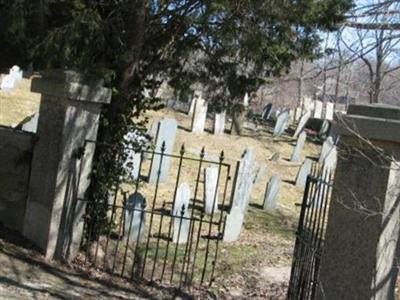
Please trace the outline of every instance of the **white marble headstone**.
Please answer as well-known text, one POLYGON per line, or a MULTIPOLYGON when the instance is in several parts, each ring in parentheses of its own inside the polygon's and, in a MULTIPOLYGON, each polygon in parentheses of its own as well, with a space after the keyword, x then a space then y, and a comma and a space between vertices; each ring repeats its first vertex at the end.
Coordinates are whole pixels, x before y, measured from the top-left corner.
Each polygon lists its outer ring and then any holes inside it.
POLYGON ((204 184, 205 190, 205 213, 209 215, 210 215, 218 211, 218 194, 217 183, 219 170, 218 167, 207 167, 209 168, 205 168, 205 186, 204 184))
POLYGON ((174 222, 173 231, 173 243, 186 243, 188 239, 189 232, 190 226, 190 219, 184 219, 190 217, 189 210, 189 204, 191 195, 190 186, 186 183, 181 183, 178 188, 173 209, 174 222))

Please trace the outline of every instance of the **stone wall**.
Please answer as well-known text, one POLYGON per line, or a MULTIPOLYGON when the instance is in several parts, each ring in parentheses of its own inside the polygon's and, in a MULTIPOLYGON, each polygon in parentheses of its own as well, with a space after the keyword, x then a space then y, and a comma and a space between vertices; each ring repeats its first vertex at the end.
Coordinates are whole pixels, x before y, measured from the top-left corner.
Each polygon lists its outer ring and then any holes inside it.
POLYGON ((0 222, 8 228, 22 232, 27 198, 29 180, 31 165, 33 146, 36 135, 0 126, 0 214, 0 222))

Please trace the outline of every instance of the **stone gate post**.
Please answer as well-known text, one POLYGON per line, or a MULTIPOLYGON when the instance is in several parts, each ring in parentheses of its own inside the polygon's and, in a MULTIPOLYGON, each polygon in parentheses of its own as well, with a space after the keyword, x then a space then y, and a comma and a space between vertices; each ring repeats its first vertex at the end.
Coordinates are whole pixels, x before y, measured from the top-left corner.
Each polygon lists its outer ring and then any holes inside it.
POLYGON ((326 236, 321 264, 319 288, 317 299, 346 299, 395 299, 394 293, 399 264, 400 206, 400 108, 380 105, 351 105, 348 110, 348 114, 336 119, 336 128, 342 136, 339 144, 338 160, 329 212, 326 236))
POLYGON ((71 71, 49 71, 43 73, 41 78, 35 78, 32 82, 31 90, 42 94, 37 132, 38 140, 34 149, 27 205, 23 230, 24 236, 34 242, 44 253, 47 259, 55 257, 71 260, 76 253, 82 233, 82 215, 86 205, 76 198, 82 198, 89 184, 89 177, 94 151, 94 144, 88 144, 82 157, 79 150, 84 146, 86 140, 96 140, 101 109, 103 104, 109 103, 111 98, 111 90, 103 87, 103 81, 86 77, 71 71))

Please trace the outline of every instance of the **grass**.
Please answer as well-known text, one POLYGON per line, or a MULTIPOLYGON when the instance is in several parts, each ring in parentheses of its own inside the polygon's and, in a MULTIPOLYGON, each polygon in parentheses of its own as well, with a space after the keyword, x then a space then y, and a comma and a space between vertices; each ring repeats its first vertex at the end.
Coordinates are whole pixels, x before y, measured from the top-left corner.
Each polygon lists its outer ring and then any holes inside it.
MULTIPOLYGON (((191 134, 190 129, 191 120, 186 114, 168 109, 159 111, 151 111, 145 114, 151 123, 161 118, 175 118, 179 125, 174 152, 178 153, 182 144, 185 144, 186 152, 185 156, 198 157, 203 146, 208 156, 218 157, 223 150, 225 157, 224 162, 231 165, 229 176, 233 179, 236 163, 240 159, 245 148, 250 147, 255 149, 257 166, 266 165, 267 169, 266 175, 253 187, 251 198, 251 205, 246 216, 240 240, 233 243, 219 243, 220 250, 216 266, 217 286, 233 281, 239 273, 244 275, 250 272, 255 272, 262 267, 268 266, 277 267, 286 267, 291 265, 291 257, 293 249, 294 233, 297 223, 299 208, 294 205, 302 200, 303 189, 296 187, 293 182, 301 164, 289 162, 290 155, 293 149, 293 139, 287 135, 277 139, 273 138, 270 127, 258 127, 256 131, 246 128, 243 135, 239 137, 227 134, 220 136, 211 135, 212 120, 207 118, 206 132, 202 134, 191 134), (267 212, 260 209, 263 203, 266 186, 270 178, 273 174, 279 174, 282 180, 277 210, 273 212, 267 212), (276 152, 280 152, 281 158, 278 162, 273 162, 268 159, 276 152)), ((40 96, 29 92, 30 81, 24 80, 18 84, 17 88, 11 91, 0 91, 0 124, 8 126, 16 124, 39 109, 40 96)), ((176 181, 178 169, 177 159, 173 159, 167 181, 160 184, 156 191, 154 186, 146 183, 140 184, 140 191, 147 200, 147 207, 150 208, 157 191, 156 208, 165 203, 167 209, 171 209, 176 186, 183 182, 187 182, 194 194, 199 167, 199 162, 185 162, 181 171, 180 183, 176 181)), ((224 169, 218 194, 220 202, 224 195, 225 185, 228 192, 225 203, 229 201, 233 183, 224 169)), ((307 142, 302 153, 303 157, 317 157, 320 147, 312 143, 307 142)), ((133 192, 134 184, 123 184, 117 196, 117 204, 121 206, 123 199, 121 191, 133 192)), ((180 245, 176 254, 179 264, 185 254, 180 245)), ((204 187, 199 184, 196 199, 203 199, 204 187)), ((149 257, 155 257, 155 245, 152 239, 149 250, 149 257)), ((202 253, 196 262, 196 268, 200 269, 205 260, 202 253)), ((165 253, 165 245, 162 241, 157 257, 163 257, 165 253)), ((172 260, 175 249, 168 253, 168 262, 172 260)), ((202 164, 200 181, 204 181, 202 169, 208 165, 202 164)), ((159 222, 155 219, 152 230, 158 228, 159 222)), ((143 167, 148 171, 150 162, 146 161, 143 167)), ((199 250, 204 252, 204 242, 201 242, 199 250)), ((118 251, 123 254, 124 248, 120 244, 118 251)), ((211 263, 205 267, 210 271, 211 263)), ((213 244, 210 249, 215 249, 213 244)), ((120 216, 122 212, 116 212, 120 216)))

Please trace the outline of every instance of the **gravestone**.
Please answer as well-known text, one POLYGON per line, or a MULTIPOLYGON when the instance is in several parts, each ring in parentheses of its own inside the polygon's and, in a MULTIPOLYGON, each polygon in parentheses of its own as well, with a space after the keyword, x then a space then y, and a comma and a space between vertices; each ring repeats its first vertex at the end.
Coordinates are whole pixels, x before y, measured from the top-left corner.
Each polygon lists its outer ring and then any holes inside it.
POLYGON ((314 110, 314 104, 311 98, 309 97, 304 97, 302 102, 303 108, 303 116, 306 111, 313 112, 314 110))
POLYGON ((267 185, 264 201, 264 210, 272 210, 276 209, 277 205, 278 197, 280 189, 281 183, 281 181, 279 175, 273 175, 267 185))
POLYGON ((238 207, 233 206, 231 210, 227 217, 225 227, 223 241, 228 242, 233 242, 238 240, 240 236, 241 231, 244 219, 244 214, 243 210, 239 207, 238 207))
POLYGON ((283 112, 279 114, 276 122, 273 134, 275 137, 279 137, 283 134, 287 127, 289 120, 289 112, 288 110, 284 110, 283 112))
POLYGON ((126 238, 128 238, 131 243, 141 242, 143 240, 144 234, 146 227, 146 215, 144 211, 146 204, 146 200, 140 192, 136 192, 133 194, 131 194, 126 202, 125 207, 124 233, 126 238))
POLYGON ((214 118, 214 129, 213 131, 215 135, 219 135, 224 134, 225 128, 226 112, 224 111, 220 113, 215 113, 214 118))
POLYGON ((20 68, 20 67, 15 65, 10 69, 9 74, 13 78, 15 83, 23 79, 23 72, 20 68))
POLYGON ((249 97, 248 93, 245 93, 244 100, 243 101, 243 105, 246 107, 250 106, 249 105, 249 97))
POLYGON ((13 89, 15 85, 15 81, 13 77, 10 75, 7 75, 3 76, 0 87, 1 90, 6 90, 13 89))
POLYGON ((306 142, 307 134, 304 132, 303 132, 300 134, 295 147, 292 154, 290 161, 293 162, 299 162, 301 159, 301 154, 304 146, 305 140, 306 142))
POLYGON ((198 98, 195 103, 194 113, 193 114, 191 132, 194 133, 203 133, 204 131, 206 120, 207 114, 208 104, 204 99, 200 98, 198 98))
POLYGON ((294 122, 295 120, 296 122, 300 120, 302 113, 301 115, 302 109, 301 107, 297 107, 295 110, 294 122))
POLYGON ((322 124, 319 131, 319 137, 323 139, 324 137, 325 139, 327 135, 328 136, 330 129, 330 123, 327 119, 323 120, 322 124))
POLYGON ((205 172, 204 174, 205 178, 205 182, 204 186, 205 190, 204 192, 205 196, 205 213, 209 215, 210 215, 218 211, 218 194, 217 183, 219 170, 218 167, 207 167, 209 168, 205 168, 205 172))
POLYGON ((247 148, 244 152, 241 159, 238 174, 233 200, 233 206, 240 207, 244 212, 247 208, 248 202, 249 202, 252 188, 253 185, 252 174, 254 166, 255 151, 251 148, 247 148))
POLYGON ((190 105, 190 108, 188 112, 188 115, 192 117, 194 113, 195 109, 196 101, 197 99, 201 99, 202 97, 202 92, 200 91, 195 91, 192 98, 190 105))
POLYGON ((173 211, 174 220, 173 237, 173 243, 186 243, 188 239, 189 230, 190 224, 190 219, 184 219, 190 217, 189 210, 189 205, 191 194, 189 185, 187 183, 183 183, 179 185, 175 199, 173 211))
POLYGON ((164 154, 172 154, 174 147, 178 124, 175 119, 163 119, 158 122, 156 126, 157 130, 155 136, 156 136, 155 143, 155 153, 152 160, 149 177, 149 183, 155 184, 159 179, 159 183, 164 183, 167 179, 170 167, 171 157, 164 155, 163 154, 161 163, 161 152, 163 143, 165 142, 165 149, 164 154), (158 178, 158 172, 160 169, 160 173, 158 178))
POLYGON ((270 118, 272 111, 272 103, 269 103, 264 107, 262 115, 262 119, 266 121, 270 118))
POLYGON ((274 153, 270 159, 270 161, 274 161, 275 162, 279 161, 280 157, 280 152, 275 152, 277 153, 274 153))
POLYGON ((324 168, 326 168, 332 171, 336 168, 337 158, 337 150, 336 145, 333 145, 330 149, 330 150, 325 157, 323 161, 324 168))
POLYGON ((325 113, 326 111, 325 118, 327 120, 332 121, 334 117, 334 103, 328 102, 326 104, 326 108, 325 113))
POLYGON ((266 174, 267 168, 265 164, 263 164, 257 168, 255 174, 253 181, 253 184, 257 184, 264 178, 266 174))
POLYGON ((329 136, 324 142, 322 146, 320 155, 318 163, 323 163, 326 157, 334 146, 334 142, 332 136, 329 136))
POLYGON ((30 120, 23 124, 22 126, 22 130, 27 132, 36 133, 37 131, 38 122, 39 118, 39 112, 37 112, 31 116, 30 120))
MULTIPOLYGON (((140 149, 145 150, 149 148, 150 144, 149 139, 136 131, 132 131, 125 134, 124 139, 124 143, 126 159, 125 160, 123 166, 124 169, 128 175, 128 179, 133 180, 137 180, 139 176, 139 172, 141 159, 141 151, 136 152, 133 150, 133 146, 138 146, 140 149)), ((155 126, 159 123, 155 123, 153 127, 155 132, 154 135, 156 134, 157 126, 155 126)), ((147 153, 143 151, 143 159, 145 159, 147 153)), ((152 135, 152 133, 149 134, 152 135)))
POLYGON ((323 106, 323 102, 318 100, 317 100, 315 101, 314 102, 314 113, 313 117, 316 119, 322 119, 323 106))
POLYGON ((308 175, 311 173, 313 161, 310 159, 305 159, 305 160, 299 170, 297 175, 295 185, 299 187, 305 187, 308 175))
POLYGON ((310 111, 306 111, 300 119, 299 123, 293 136, 293 137, 297 138, 299 135, 304 129, 307 124, 308 121, 311 115, 311 113, 310 111))

